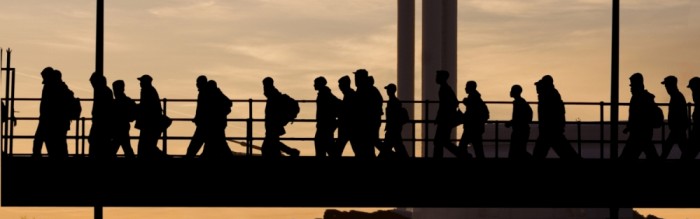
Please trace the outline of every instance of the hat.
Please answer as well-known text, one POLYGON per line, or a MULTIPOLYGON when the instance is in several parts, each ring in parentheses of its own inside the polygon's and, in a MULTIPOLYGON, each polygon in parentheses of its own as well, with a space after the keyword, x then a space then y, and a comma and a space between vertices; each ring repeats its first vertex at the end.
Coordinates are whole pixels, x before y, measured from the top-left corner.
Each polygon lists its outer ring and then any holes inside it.
POLYGON ((535 81, 535 85, 537 85, 541 83, 544 84, 548 84, 553 85, 553 79, 550 75, 546 75, 542 77, 543 78, 536 82, 535 81))
POLYGON ((695 77, 691 78, 689 82, 688 87, 689 88, 693 87, 700 88, 700 77, 695 77))
POLYGON ((666 83, 674 85, 677 84, 677 78, 674 76, 669 76, 665 77, 663 81, 662 80, 661 84, 668 84, 666 83))
POLYGON ((153 80, 151 76, 147 74, 142 75, 141 77, 137 78, 138 80, 148 82, 152 82, 152 80, 153 80))
POLYGON ((353 73, 357 75, 364 76, 368 76, 368 71, 364 69, 359 69, 354 72, 353 73))
POLYGON ((396 85, 392 83, 388 84, 387 86, 383 87, 388 90, 396 90, 396 85))

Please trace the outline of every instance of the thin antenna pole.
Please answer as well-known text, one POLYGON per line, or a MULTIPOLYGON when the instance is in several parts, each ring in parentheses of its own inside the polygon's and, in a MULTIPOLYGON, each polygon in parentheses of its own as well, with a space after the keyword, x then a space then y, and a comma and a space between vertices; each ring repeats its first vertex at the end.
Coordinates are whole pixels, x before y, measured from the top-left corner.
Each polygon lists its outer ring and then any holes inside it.
POLYGON ((618 116, 619 110, 619 38, 620 6, 620 0, 613 0, 612 13, 612 38, 611 71, 611 113, 610 118, 611 124, 610 131, 611 129, 610 141, 611 139, 610 148, 610 159, 616 159, 618 155, 618 128, 619 120, 618 116))

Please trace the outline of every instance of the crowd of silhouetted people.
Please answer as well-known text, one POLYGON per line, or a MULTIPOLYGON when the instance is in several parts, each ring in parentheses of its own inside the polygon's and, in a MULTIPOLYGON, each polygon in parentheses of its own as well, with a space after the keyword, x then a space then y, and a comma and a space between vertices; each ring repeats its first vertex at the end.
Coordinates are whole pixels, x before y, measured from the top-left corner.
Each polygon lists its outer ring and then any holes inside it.
MULTIPOLYGON (((353 72, 355 89, 349 76, 344 76, 337 80, 342 99, 331 92, 326 77, 314 78, 313 87, 318 93, 316 100, 316 132, 314 136, 315 157, 342 157, 348 142, 355 158, 406 158, 410 157, 403 143, 402 128, 411 121, 411 116, 396 95, 397 87, 394 83, 383 86, 389 99, 384 110, 384 100, 371 75, 364 68, 353 72), (382 116, 385 116, 384 140, 380 138, 382 116)), ((95 72, 89 77, 93 90, 92 121, 89 133, 89 158, 116 158, 120 146, 126 158, 163 158, 168 156, 158 148, 158 141, 173 121, 163 113, 158 92, 152 83, 154 78, 147 74, 138 78, 141 89, 138 103, 125 94, 125 81, 116 79, 109 88, 105 75, 95 72), (131 145, 130 131, 132 121, 139 132, 136 154, 131 145)), ((655 100, 655 96, 645 89, 642 73, 633 73, 629 79, 632 96, 629 105, 629 118, 623 132, 629 135, 620 159, 638 159, 644 152, 646 159, 666 159, 676 144, 681 152, 681 159, 694 159, 700 151, 699 114, 696 106, 690 118, 686 100, 678 87, 676 76, 667 76, 662 83, 670 96, 667 119, 655 100), (670 131, 659 155, 652 140, 653 130, 665 126, 666 120, 670 131)), ((534 83, 538 96, 538 134, 531 154, 527 147, 530 137, 530 126, 533 122, 533 110, 522 96, 523 86, 513 85, 510 91, 513 102, 512 119, 504 124, 511 129, 510 146, 508 157, 512 159, 545 159, 551 148, 560 159, 581 159, 580 155, 571 145, 565 135, 565 105, 549 74, 534 83)), ((468 81, 465 86, 466 97, 461 102, 466 110, 462 113, 454 89, 447 83, 451 73, 441 70, 435 73, 435 81, 439 86, 439 104, 437 114, 433 121, 436 127, 433 143, 432 158, 443 158, 445 148, 457 158, 485 159, 482 135, 490 118, 489 109, 482 98, 475 81, 468 81), (450 139, 454 129, 461 125, 463 132, 457 145, 450 139)), ((63 81, 60 70, 48 67, 41 72, 43 86, 39 110, 40 114, 33 144, 33 157, 41 157, 44 144, 50 158, 68 158, 66 138, 71 122, 80 116, 82 109, 80 101, 63 81)), ((196 78, 196 86, 198 90, 196 112, 192 121, 196 127, 184 158, 196 158, 201 149, 200 158, 229 158, 234 156, 226 140, 227 117, 232 111, 232 102, 218 87, 217 82, 201 75, 196 78)), ((285 126, 294 122, 300 110, 297 100, 276 89, 273 78, 267 77, 262 80, 266 101, 264 125, 265 135, 261 150, 263 157, 300 156, 299 150, 288 146, 279 139, 286 134, 285 126)), ((700 77, 692 77, 687 87, 691 89, 693 102, 700 100, 700 77)), ((3 122, 14 121, 6 115, 7 110, 3 106, 3 122)))

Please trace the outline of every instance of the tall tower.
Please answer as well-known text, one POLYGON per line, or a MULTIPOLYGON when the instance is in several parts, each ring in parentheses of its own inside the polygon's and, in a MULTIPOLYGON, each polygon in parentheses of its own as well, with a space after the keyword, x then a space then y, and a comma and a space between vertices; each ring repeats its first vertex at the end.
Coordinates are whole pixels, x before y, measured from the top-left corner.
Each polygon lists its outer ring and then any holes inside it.
MULTIPOLYGON (((435 74, 437 70, 445 70, 449 71, 450 75, 448 83, 456 92, 460 92, 456 84, 457 78, 457 0, 423 0, 422 49, 422 100, 427 100, 434 101, 438 100, 438 91, 439 87, 435 82, 435 74)), ((438 108, 438 104, 431 104, 428 106, 422 105, 423 115, 428 111, 427 118, 423 119, 434 119, 438 108)), ((436 128, 434 124, 427 124, 423 126, 424 138, 433 139, 436 128)), ((432 157, 433 149, 432 141, 424 143, 425 147, 424 156, 432 157)), ((449 155, 449 150, 444 153, 449 155)))
MULTIPOLYGON (((397 74, 398 98, 403 101, 413 101, 415 98, 415 43, 415 0, 398 0, 398 18, 397 31, 398 35, 397 44, 397 74)), ((407 125, 403 126, 403 131, 402 135, 404 139, 412 139, 415 137, 411 126, 407 125)), ((415 141, 404 141, 404 145, 409 155, 414 154, 414 150, 415 141)), ((414 103, 405 103, 403 105, 407 110, 411 118, 414 118, 414 103)))

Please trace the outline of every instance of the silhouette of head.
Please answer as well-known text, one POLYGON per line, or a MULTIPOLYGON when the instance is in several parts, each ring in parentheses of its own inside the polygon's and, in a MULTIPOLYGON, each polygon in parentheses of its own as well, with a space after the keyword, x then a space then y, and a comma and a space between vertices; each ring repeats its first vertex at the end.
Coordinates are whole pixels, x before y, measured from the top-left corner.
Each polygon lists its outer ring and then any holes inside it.
POLYGON ((374 78, 372 77, 374 76, 368 76, 367 81, 369 86, 374 86, 375 82, 374 78))
POLYGON ((355 76, 355 84, 357 88, 365 87, 365 86, 369 84, 368 74, 367 70, 363 69, 358 69, 357 71, 353 72, 355 76))
POLYGON ((117 80, 112 83, 113 92, 114 91, 116 93, 124 93, 125 89, 125 84, 123 80, 117 80))
POLYGON ((338 81, 339 88, 342 90, 346 89, 350 89, 351 84, 351 80, 349 76, 345 75, 346 76, 341 77, 338 81))
POLYGON ((436 73, 436 83, 441 84, 442 84, 446 83, 448 78, 449 78, 449 72, 445 70, 438 70, 436 73))
POLYGON ((50 79, 53 81, 57 82, 61 82, 62 80, 62 74, 60 70, 56 69, 55 68, 51 75, 50 79))
POLYGON ((47 82, 51 81, 52 73, 53 75, 54 69, 51 67, 47 67, 43 69, 40 74, 41 74, 42 80, 43 78, 42 84, 46 84, 47 82))
POLYGON ((107 86, 107 82, 105 77, 101 74, 94 72, 91 76, 89 80, 90 80, 91 84, 95 86, 107 86))
POLYGON ((208 89, 217 89, 218 87, 217 82, 213 80, 210 80, 206 82, 206 85, 208 89))
POLYGON ((677 85, 677 78, 674 76, 668 76, 660 83, 664 85, 667 91, 668 92, 678 90, 677 85))
POLYGON ((692 89, 696 89, 700 88, 700 77, 694 77, 692 78, 691 78, 687 87, 692 89))
POLYGON ((397 88, 395 84, 392 83, 388 84, 388 85, 384 87, 387 91, 387 94, 390 96, 394 96, 396 92, 397 88))
POLYGON ((206 76, 202 75, 201 75, 197 77, 196 81, 196 85, 198 89, 198 90, 202 90, 206 85, 208 80, 206 76))
POLYGON ((137 78, 140 82, 141 87, 148 86, 152 85, 152 81, 153 79, 150 75, 146 74, 145 74, 138 78, 137 78))
POLYGON ((264 94, 266 97, 270 97, 271 94, 275 93, 274 91, 276 90, 274 86, 274 80, 270 77, 265 77, 262 82, 263 84, 264 94))
POLYGON ((324 77, 320 76, 321 77, 317 77, 314 81, 314 88, 315 90, 319 90, 327 85, 327 81, 324 77))
POLYGON ((477 84, 475 81, 469 81, 466 83, 465 90, 467 94, 469 94, 473 93, 475 90, 476 92, 477 84))
POLYGON ((549 88, 554 88, 553 79, 550 75, 545 75, 537 82, 535 84, 538 89, 538 93, 542 92, 540 91, 545 91, 549 88))
POLYGON ((632 93, 644 90, 643 79, 643 77, 641 73, 634 73, 634 74, 630 76, 629 81, 630 79, 630 86, 632 93))
POLYGON ((516 97, 520 97, 522 92, 522 88, 521 86, 516 84, 511 87, 510 96, 511 97, 515 98, 516 97))

